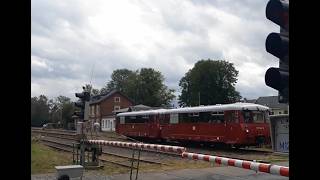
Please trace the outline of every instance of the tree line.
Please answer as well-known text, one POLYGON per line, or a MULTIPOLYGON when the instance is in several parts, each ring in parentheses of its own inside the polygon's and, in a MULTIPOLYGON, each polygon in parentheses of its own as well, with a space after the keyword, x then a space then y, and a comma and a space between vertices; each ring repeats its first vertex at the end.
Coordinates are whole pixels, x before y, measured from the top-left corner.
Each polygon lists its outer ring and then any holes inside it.
MULTIPOLYGON (((224 60, 202 60, 196 62, 193 68, 188 71, 179 81, 179 85, 181 89, 181 93, 178 98, 180 107, 190 106, 220 104, 238 102, 241 98, 240 93, 234 89, 237 81, 238 72, 232 63, 224 60)), ((106 83, 106 85, 99 90, 94 88, 88 84, 85 85, 85 89, 90 92, 91 96, 102 94, 104 94, 114 89, 118 90, 127 96, 135 102, 135 104, 142 104, 154 107, 169 107, 171 102, 175 97, 174 90, 167 87, 164 82, 165 79, 161 72, 153 69, 154 68, 142 68, 137 70, 121 69, 114 70, 111 76, 111 80, 106 83)), ((42 95, 40 97, 31 97, 31 121, 33 126, 40 126, 47 122, 60 123, 63 127, 67 127, 68 122, 73 122, 71 117, 74 111, 73 103, 68 97, 62 96, 48 100, 47 96, 42 95)))
POLYGON ((72 116, 75 109, 75 108, 71 99, 65 96, 59 96, 53 99, 48 99, 45 95, 41 95, 38 97, 31 97, 31 126, 35 127, 39 127, 47 123, 53 123, 58 124, 63 128, 67 129, 68 127, 68 123, 72 123, 73 121, 72 116))

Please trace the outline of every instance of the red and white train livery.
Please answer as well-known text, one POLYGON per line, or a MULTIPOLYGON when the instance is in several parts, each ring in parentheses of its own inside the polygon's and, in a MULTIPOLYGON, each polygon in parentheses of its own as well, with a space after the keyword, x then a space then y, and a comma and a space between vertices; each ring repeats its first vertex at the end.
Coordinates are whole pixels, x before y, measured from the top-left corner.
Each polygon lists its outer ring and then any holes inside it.
POLYGON ((130 137, 139 138, 185 142, 223 143, 224 144, 237 146, 254 145, 262 143, 269 143, 270 139, 269 118, 269 108, 261 105, 249 103, 234 103, 232 104, 216 105, 180 108, 174 109, 160 109, 156 110, 140 111, 121 113, 117 114, 116 123, 116 132, 130 137))

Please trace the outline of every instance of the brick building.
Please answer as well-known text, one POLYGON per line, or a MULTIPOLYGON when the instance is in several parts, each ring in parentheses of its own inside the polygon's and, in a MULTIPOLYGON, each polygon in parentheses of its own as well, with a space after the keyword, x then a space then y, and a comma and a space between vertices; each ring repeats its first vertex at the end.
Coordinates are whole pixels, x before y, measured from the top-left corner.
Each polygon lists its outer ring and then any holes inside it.
POLYGON ((89 112, 89 118, 92 123, 97 122, 99 123, 102 131, 114 131, 115 129, 115 115, 114 111, 132 106, 134 103, 133 101, 119 91, 117 90, 112 90, 110 92, 91 97, 89 112))

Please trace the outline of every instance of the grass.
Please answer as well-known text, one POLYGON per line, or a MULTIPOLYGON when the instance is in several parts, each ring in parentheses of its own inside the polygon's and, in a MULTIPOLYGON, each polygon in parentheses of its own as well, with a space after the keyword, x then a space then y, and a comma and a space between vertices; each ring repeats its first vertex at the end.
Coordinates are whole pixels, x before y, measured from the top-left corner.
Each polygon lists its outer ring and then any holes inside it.
POLYGON ((55 172, 55 168, 53 167, 60 165, 68 165, 72 164, 72 154, 53 150, 46 146, 41 144, 36 141, 32 141, 31 146, 31 174, 35 174, 50 173, 55 172))
MULTIPOLYGON (((171 160, 164 163, 169 164, 167 165, 163 165, 151 164, 140 162, 139 168, 139 172, 159 172, 168 170, 189 169, 202 168, 213 167, 211 163, 198 161, 186 160, 171 160)), ((90 173, 97 173, 105 175, 109 175, 126 173, 130 173, 130 169, 120 166, 108 163, 102 163, 104 164, 104 168, 99 170, 95 170, 90 173)), ((136 166, 136 161, 134 166, 136 166)), ((213 165, 216 166, 220 166, 218 165, 213 165)))

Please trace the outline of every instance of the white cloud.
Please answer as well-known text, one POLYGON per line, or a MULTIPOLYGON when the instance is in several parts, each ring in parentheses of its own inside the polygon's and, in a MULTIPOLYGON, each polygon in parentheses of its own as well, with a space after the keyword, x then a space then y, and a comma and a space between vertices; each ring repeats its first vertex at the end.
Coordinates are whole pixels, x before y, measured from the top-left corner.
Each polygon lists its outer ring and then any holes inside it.
POLYGON ((78 86, 81 91, 81 86, 91 81, 96 88, 100 88, 108 81, 113 70, 123 68, 134 70, 144 67, 150 67, 162 72, 169 87, 179 90, 178 84, 183 75, 200 59, 225 59, 235 64, 235 68, 239 70, 238 83, 236 87, 242 95, 252 97, 276 93, 264 84, 264 73, 269 66, 277 66, 277 60, 272 56, 267 54, 264 48, 265 39, 270 31, 277 31, 277 27, 265 18, 264 9, 267 2, 245 1, 241 4, 236 1, 208 1, 204 0, 192 1, 180 1, 122 0, 114 1, 94 0, 88 1, 84 0, 70 1, 46 1, 32 0, 32 54, 31 58, 32 74, 32 95, 47 94, 51 96, 66 95, 72 96, 78 86), (91 72, 93 67, 93 78, 91 72))
POLYGON ((32 70, 37 69, 44 69, 48 71, 49 72, 53 71, 53 69, 49 66, 48 65, 46 61, 48 60, 35 56, 31 56, 31 66, 32 70))

